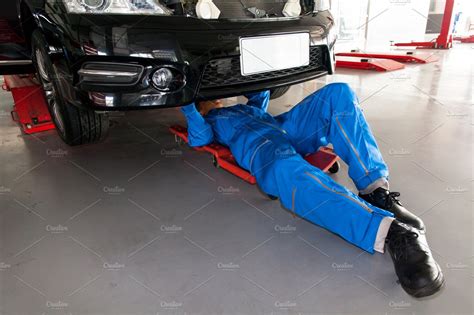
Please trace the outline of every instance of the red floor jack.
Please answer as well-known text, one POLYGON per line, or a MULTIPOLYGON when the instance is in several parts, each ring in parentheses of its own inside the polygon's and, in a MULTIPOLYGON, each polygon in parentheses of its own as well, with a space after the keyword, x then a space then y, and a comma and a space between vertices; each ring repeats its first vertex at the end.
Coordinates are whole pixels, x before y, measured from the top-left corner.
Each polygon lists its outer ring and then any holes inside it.
POLYGON ((4 77, 3 90, 12 92, 14 102, 14 107, 11 113, 13 120, 19 123, 26 134, 32 134, 38 132, 55 129, 55 127, 50 116, 41 86, 38 83, 34 75, 8 75, 4 77))
MULTIPOLYGON (((213 155, 213 162, 214 166, 221 168, 252 184, 256 184, 256 179, 248 171, 243 169, 238 165, 228 147, 215 143, 210 144, 210 145, 194 148, 195 150, 208 152, 213 155)), ((315 153, 306 156, 305 159, 311 164, 326 172, 337 173, 339 169, 339 157, 334 153, 332 149, 324 147, 315 153)), ((177 143, 188 143, 188 135, 187 130, 184 126, 176 125, 169 128, 170 132, 175 135, 175 139, 177 143)))
POLYGON ((474 43, 474 36, 472 33, 474 30, 474 23, 471 22, 468 29, 468 33, 471 33, 471 35, 463 36, 457 36, 453 37, 453 40, 458 41, 462 43, 474 43))
POLYGON ((348 57, 344 57, 336 56, 336 67, 343 68, 347 68, 365 70, 373 70, 382 72, 383 71, 392 71, 402 69, 406 66, 399 62, 389 59, 376 59, 370 58, 348 57))
POLYGON ((407 63, 427 63, 434 62, 439 60, 439 58, 433 54, 425 53, 417 53, 410 51, 404 53, 400 52, 386 52, 376 53, 374 52, 370 53, 366 52, 362 52, 355 50, 350 51, 352 52, 344 52, 336 53, 336 56, 352 57, 367 58, 371 58, 390 59, 398 62, 407 63))
POLYGON ((393 46, 404 47, 413 47, 429 49, 448 49, 452 47, 453 38, 452 33, 452 23, 454 4, 455 0, 446 0, 446 2, 442 21, 440 33, 436 39, 428 42, 418 42, 398 43, 394 43, 393 46))
POLYGON ((462 43, 474 43, 474 35, 470 35, 468 36, 458 36, 453 38, 453 40, 458 41, 460 41, 462 43))

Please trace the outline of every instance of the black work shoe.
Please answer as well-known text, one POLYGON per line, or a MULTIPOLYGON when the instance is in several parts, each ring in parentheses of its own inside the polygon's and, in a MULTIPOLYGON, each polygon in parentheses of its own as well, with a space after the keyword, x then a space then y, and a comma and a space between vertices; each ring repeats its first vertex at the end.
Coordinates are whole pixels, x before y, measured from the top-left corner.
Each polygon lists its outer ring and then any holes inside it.
POLYGON ((391 192, 381 187, 373 191, 372 193, 363 195, 359 193, 359 197, 363 199, 369 203, 377 207, 390 212, 394 214, 395 218, 402 222, 412 226, 420 230, 424 230, 425 228, 423 221, 418 217, 404 208, 398 198, 401 194, 398 192, 391 192))
POLYGON ((441 269, 433 257, 426 241, 424 233, 404 223, 394 220, 389 229, 386 239, 386 244, 394 264, 395 270, 402 288, 409 294, 418 298, 432 295, 440 290, 444 283, 444 278, 441 269))

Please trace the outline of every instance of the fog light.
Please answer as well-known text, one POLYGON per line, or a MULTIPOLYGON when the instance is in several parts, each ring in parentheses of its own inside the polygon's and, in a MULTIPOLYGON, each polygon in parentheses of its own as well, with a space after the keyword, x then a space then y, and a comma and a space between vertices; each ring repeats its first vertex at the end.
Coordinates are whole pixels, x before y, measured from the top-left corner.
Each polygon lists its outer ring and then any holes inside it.
POLYGON ((172 68, 162 67, 154 72, 151 79, 154 87, 160 91, 167 92, 177 91, 185 85, 185 76, 179 71, 172 68))
POLYGON ((170 69, 166 68, 159 68, 153 75, 152 79, 154 84, 157 89, 166 91, 169 90, 170 84, 172 83, 173 79, 173 74, 170 69))
POLYGON ((90 9, 98 9, 102 7, 105 3, 105 0, 82 0, 83 5, 90 9))

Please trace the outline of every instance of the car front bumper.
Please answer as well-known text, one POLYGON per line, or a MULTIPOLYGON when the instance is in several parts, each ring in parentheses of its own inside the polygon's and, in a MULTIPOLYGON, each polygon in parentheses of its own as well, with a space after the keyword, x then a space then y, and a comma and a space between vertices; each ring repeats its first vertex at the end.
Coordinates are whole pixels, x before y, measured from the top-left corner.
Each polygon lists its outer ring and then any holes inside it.
MULTIPOLYGON (((331 14, 327 11, 304 17, 289 19, 275 19, 271 21, 251 20, 204 20, 182 17, 170 17, 103 16, 72 14, 63 13, 54 23, 54 27, 42 27, 49 32, 55 66, 61 78, 62 94, 71 104, 102 110, 121 110, 156 107, 166 107, 179 106, 200 100, 232 96, 255 91, 289 85, 320 77, 333 71, 332 42, 328 41, 328 35, 333 25, 331 14), (279 71, 248 77, 241 77, 239 66, 239 40, 242 37, 290 33, 309 32, 311 40, 311 62, 309 66, 279 71), (136 80, 120 84, 108 82, 105 77, 101 82, 90 82, 82 75, 85 65, 91 63, 109 63, 135 66, 142 69, 136 80), (186 83, 183 88, 169 93, 158 91, 151 82, 151 76, 156 69, 163 66, 170 67, 185 75, 186 83)), ((44 19, 43 23, 51 23, 51 19, 44 19)))

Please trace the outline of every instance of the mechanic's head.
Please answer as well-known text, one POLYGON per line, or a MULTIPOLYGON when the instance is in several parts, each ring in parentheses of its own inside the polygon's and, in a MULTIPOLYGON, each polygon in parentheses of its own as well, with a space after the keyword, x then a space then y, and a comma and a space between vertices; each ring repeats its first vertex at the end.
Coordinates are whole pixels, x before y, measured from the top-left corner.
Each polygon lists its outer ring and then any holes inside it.
POLYGON ((224 107, 223 103, 221 99, 216 99, 218 100, 212 100, 199 102, 198 105, 198 109, 201 114, 201 115, 205 116, 209 111, 216 108, 220 108, 224 107))

